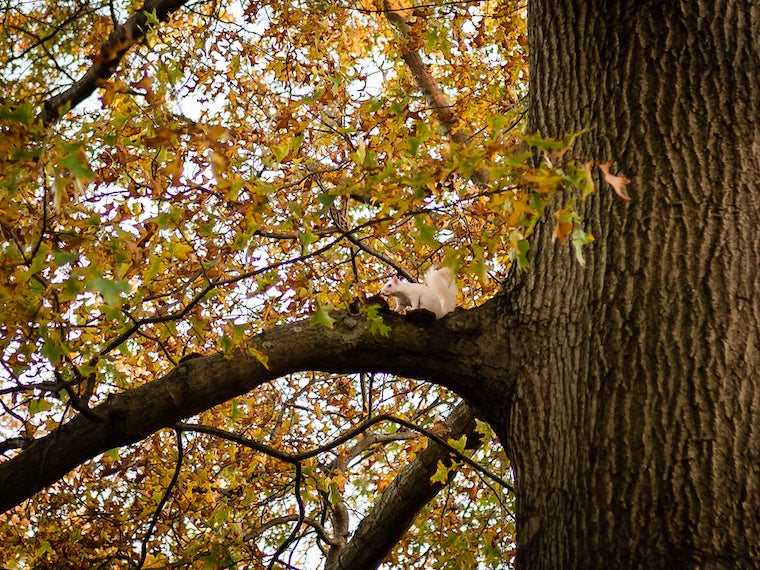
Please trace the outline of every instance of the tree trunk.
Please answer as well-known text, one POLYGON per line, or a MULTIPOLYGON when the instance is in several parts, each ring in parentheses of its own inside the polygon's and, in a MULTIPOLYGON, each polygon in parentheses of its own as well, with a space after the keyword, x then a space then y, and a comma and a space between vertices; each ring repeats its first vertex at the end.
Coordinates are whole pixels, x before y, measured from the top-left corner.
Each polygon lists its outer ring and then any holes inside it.
POLYGON ((526 322, 526 359, 508 415, 499 427, 514 465, 518 497, 518 566, 522 568, 760 568, 760 241, 757 236, 760 220, 760 10, 753 0, 686 0, 679 2, 533 0, 529 9, 531 69, 531 128, 553 138, 592 126, 574 149, 575 159, 609 160, 630 179, 631 202, 624 202, 605 186, 582 206, 588 227, 597 240, 586 252, 586 267, 574 261, 570 249, 553 243, 551 222, 534 235, 532 269, 522 279, 515 306, 526 322))

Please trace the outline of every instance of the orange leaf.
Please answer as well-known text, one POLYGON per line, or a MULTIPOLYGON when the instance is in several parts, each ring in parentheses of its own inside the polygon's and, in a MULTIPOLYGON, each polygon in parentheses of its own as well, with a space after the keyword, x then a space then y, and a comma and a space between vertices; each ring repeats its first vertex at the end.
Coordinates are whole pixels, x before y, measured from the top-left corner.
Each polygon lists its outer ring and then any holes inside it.
POLYGON ((564 244, 567 236, 572 232, 573 228, 572 222, 557 221, 559 222, 556 225, 554 234, 553 238, 558 240, 562 245, 564 244))
POLYGON ((573 223, 574 213, 573 203, 568 203, 565 208, 556 212, 555 215, 557 221, 554 234, 553 239, 558 240, 560 244, 564 244, 567 236, 571 234, 573 230, 574 225, 573 223))

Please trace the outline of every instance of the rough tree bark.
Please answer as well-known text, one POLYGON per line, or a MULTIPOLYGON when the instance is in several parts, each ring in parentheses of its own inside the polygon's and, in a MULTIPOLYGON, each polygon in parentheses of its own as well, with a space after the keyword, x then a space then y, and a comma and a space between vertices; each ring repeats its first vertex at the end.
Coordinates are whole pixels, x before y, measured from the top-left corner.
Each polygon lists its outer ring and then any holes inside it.
POLYGON ((533 267, 520 284, 515 306, 523 321, 526 361, 516 385, 516 395, 498 426, 515 468, 518 504, 518 568, 760 568, 760 261, 758 185, 760 170, 760 7, 750 0, 687 0, 680 2, 533 0, 528 8, 531 66, 531 129, 552 137, 594 127, 576 148, 575 158, 613 161, 631 180, 631 202, 624 202, 608 188, 586 202, 584 214, 596 239, 584 267, 573 261, 569 249, 552 244, 551 226, 543 227, 532 244, 533 267))

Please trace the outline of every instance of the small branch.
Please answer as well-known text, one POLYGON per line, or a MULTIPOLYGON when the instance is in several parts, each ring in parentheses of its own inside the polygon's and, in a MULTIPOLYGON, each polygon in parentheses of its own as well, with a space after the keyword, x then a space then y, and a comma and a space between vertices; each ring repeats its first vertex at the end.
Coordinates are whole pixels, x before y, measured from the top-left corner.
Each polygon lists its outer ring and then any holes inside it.
MULTIPOLYGON (((452 106, 418 52, 403 45, 401 53, 401 57, 405 62, 428 105, 435 113, 443 133, 449 136, 456 144, 465 145, 471 137, 465 129, 455 129, 460 121, 453 111, 452 106)), ((416 39, 400 8, 388 0, 384 0, 383 5, 385 17, 397 30, 407 45, 414 45, 416 39)), ((485 185, 489 182, 490 176, 487 168, 481 167, 474 172, 470 177, 473 182, 480 185, 485 185)))
POLYGON ((211 291, 217 287, 234 283, 283 266, 312 258, 328 250, 338 243, 339 239, 333 241, 322 247, 307 254, 272 264, 266 267, 242 273, 233 277, 207 283, 183 308, 173 313, 136 320, 131 327, 110 341, 99 352, 100 357, 107 354, 135 334, 140 327, 149 324, 164 323, 181 319, 211 291))
MULTIPOLYGON (((300 517, 299 513, 298 514, 286 515, 269 520, 258 527, 249 531, 244 535, 243 540, 248 541, 254 540, 271 528, 278 525, 298 521, 300 517)), ((303 523, 313 528, 320 538, 322 540, 329 545, 333 546, 337 546, 337 542, 329 534, 326 528, 316 520, 310 517, 304 517, 303 523)))
POLYGON ((429 430, 420 427, 411 422, 386 413, 366 420, 329 443, 315 448, 309 451, 297 454, 287 453, 242 436, 216 428, 199 424, 176 423, 175 428, 185 431, 192 431, 204 433, 225 439, 264 453, 287 463, 296 464, 331 450, 361 434, 371 426, 386 421, 401 425, 428 438, 446 449, 458 459, 472 467, 475 471, 497 483, 511 492, 515 492, 512 486, 500 477, 492 473, 467 456, 451 446, 443 439, 429 430))
POLYGON ((102 422, 103 418, 94 413, 88 404, 89 396, 91 392, 90 387, 94 388, 95 377, 94 373, 89 374, 86 379, 82 377, 78 370, 74 367, 75 380, 73 383, 65 381, 57 370, 54 371, 54 375, 62 389, 67 395, 69 399, 69 403, 73 409, 92 421, 102 422), (82 383, 86 382, 84 393, 81 397, 73 389, 74 386, 82 383))
POLYGON ((141 546, 141 555, 136 568, 140 570, 145 562, 147 554, 147 548, 148 542, 154 531, 161 512, 178 480, 182 465, 184 452, 182 440, 182 430, 174 428, 177 442, 177 458, 174 473, 171 480, 164 493, 158 505, 147 530, 141 546))
POLYGON ((278 561, 279 557, 296 538, 299 531, 305 519, 305 508, 301 494, 302 466, 300 461, 295 463, 295 470, 294 493, 298 508, 297 522, 290 534, 276 550, 267 568, 271 570, 278 561))
POLYGON ((49 33, 47 35, 40 37, 18 26, 6 24, 7 28, 18 31, 34 39, 34 41, 18 54, 8 58, 9 63, 23 58, 33 50, 49 41, 64 30, 67 25, 75 21, 81 14, 88 5, 84 3, 68 16, 49 33))

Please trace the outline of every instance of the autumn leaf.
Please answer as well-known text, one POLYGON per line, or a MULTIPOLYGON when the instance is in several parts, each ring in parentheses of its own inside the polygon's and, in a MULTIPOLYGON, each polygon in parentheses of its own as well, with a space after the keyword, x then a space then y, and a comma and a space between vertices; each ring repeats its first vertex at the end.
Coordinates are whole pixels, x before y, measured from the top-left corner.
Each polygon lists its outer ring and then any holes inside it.
POLYGON ((34 108, 31 102, 24 102, 12 105, 4 104, 4 100, 0 99, 0 119, 5 119, 27 125, 31 123, 34 117, 34 108))
POLYGON ((84 182, 92 180, 94 173, 91 169, 84 152, 84 143, 69 143, 63 142, 59 144, 64 153, 59 163, 67 168, 70 173, 78 179, 84 182))
POLYGON ((598 167, 602 172, 604 176, 604 180, 611 186, 619 197, 625 200, 630 200, 630 197, 625 189, 625 187, 632 181, 623 175, 614 175, 610 173, 611 161, 600 163, 598 163, 598 167))
POLYGON ((583 246, 590 244, 594 241, 594 237, 589 233, 587 233, 580 228, 575 228, 572 234, 572 239, 571 239, 576 259, 580 264, 585 266, 585 258, 583 254, 583 246))
POLYGON ((391 330, 390 326, 384 323, 382 317, 379 313, 380 308, 379 305, 370 305, 364 309, 369 327, 371 333, 383 336, 388 336, 391 330))
POLYGON ((583 182, 582 198, 584 199, 595 192, 595 186, 592 175, 591 170, 593 163, 592 161, 588 161, 582 164, 583 182))
POLYGON ((245 346, 245 352, 252 355, 257 360, 267 369, 269 369, 269 364, 268 360, 269 360, 268 356, 264 353, 250 346, 245 346))
POLYGON ((511 245, 511 256, 517 263, 519 269, 525 271, 531 266, 527 258, 527 255, 530 249, 530 244, 522 233, 517 230, 513 230, 509 236, 509 241, 511 245))
POLYGON ((462 435, 462 436, 456 439, 449 439, 448 442, 451 447, 460 453, 464 453, 466 449, 467 439, 466 435, 462 435))
POLYGON ((437 468, 435 473, 430 477, 430 483, 438 483, 444 486, 448 481, 451 472, 456 469, 452 466, 446 466, 443 462, 439 460, 437 464, 437 468))
POLYGON ((103 277, 96 274, 87 280, 87 289, 101 294, 105 303, 108 305, 115 307, 121 304, 122 296, 128 292, 130 288, 128 282, 103 277))
POLYGON ((560 244, 564 244, 567 237, 573 231, 575 215, 574 204, 571 202, 565 206, 562 210, 558 210, 555 214, 556 220, 555 229, 553 238, 559 241, 560 244))

